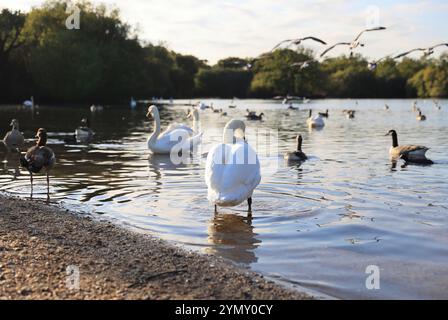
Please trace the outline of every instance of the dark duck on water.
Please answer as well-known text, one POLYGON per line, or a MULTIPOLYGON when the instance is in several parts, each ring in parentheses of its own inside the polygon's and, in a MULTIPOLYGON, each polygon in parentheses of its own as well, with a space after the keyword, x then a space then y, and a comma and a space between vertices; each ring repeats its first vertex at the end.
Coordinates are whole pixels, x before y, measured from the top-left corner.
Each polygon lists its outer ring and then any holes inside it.
POLYGON ((47 178, 47 200, 49 197, 49 172, 53 167, 56 160, 54 152, 50 148, 46 146, 47 140, 47 131, 43 128, 39 128, 36 135, 37 141, 36 146, 29 148, 25 155, 20 158, 20 162, 22 167, 26 168, 30 172, 31 192, 31 197, 33 194, 33 173, 37 174, 43 169, 45 170, 47 178))

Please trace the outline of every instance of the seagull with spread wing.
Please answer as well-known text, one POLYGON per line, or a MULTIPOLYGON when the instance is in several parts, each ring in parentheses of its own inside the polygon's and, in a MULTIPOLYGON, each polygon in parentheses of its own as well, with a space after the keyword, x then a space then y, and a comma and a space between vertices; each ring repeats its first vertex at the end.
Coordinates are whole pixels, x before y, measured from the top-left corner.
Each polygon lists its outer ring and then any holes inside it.
POLYGON ((307 37, 294 39, 287 39, 282 41, 275 45, 273 49, 270 51, 272 52, 274 51, 281 46, 286 43, 289 43, 287 47, 289 47, 292 45, 299 45, 302 41, 311 40, 312 40, 319 43, 326 45, 328 44, 324 41, 316 37, 310 36, 307 37))
POLYGON ((320 57, 326 56, 324 55, 335 48, 335 47, 343 45, 348 46, 350 50, 350 56, 353 56, 353 50, 360 46, 362 47, 365 45, 359 42, 362 35, 367 32, 378 31, 387 29, 384 27, 376 27, 374 28, 369 28, 364 30, 360 32, 352 42, 340 42, 328 48, 323 52, 321 53, 320 57))

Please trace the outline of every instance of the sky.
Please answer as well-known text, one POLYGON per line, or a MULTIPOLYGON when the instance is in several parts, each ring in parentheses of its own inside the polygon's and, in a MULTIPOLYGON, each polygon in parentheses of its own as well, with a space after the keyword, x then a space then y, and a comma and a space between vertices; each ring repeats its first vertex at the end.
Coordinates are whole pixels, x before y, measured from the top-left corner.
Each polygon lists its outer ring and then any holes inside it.
MULTIPOLYGON (((101 3, 120 9, 123 20, 137 28, 140 39, 154 44, 163 43, 169 48, 183 54, 192 54, 213 64, 218 60, 229 56, 246 57, 255 57, 262 53, 270 50, 275 44, 284 39, 313 35, 325 40, 328 44, 344 41, 350 42, 363 28, 379 25, 387 27, 387 30, 369 33, 364 36, 365 47, 357 51, 363 55, 373 59, 419 47, 426 47, 442 42, 448 42, 448 1, 444 0, 312 0, 144 0, 93 0, 94 3, 101 3)), ((29 11, 34 6, 39 6, 44 0, 0 0, 0 7, 29 11)), ((305 41, 304 45, 318 52, 323 50, 322 46, 305 41)), ((344 54, 344 48, 333 50, 332 55, 344 54)))

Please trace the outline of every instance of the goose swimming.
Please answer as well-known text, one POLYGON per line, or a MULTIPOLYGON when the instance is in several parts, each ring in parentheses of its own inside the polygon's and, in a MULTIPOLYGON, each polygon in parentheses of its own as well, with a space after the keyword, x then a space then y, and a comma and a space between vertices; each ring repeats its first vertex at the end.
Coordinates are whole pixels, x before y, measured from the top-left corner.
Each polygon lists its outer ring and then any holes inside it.
POLYGON ((208 188, 208 200, 215 205, 215 212, 217 212, 217 206, 230 207, 238 205, 247 200, 248 206, 248 211, 251 212, 252 198, 253 191, 257 187, 261 180, 260 165, 257 153, 251 147, 246 141, 245 136, 245 125, 243 121, 233 119, 227 123, 223 131, 223 142, 212 147, 207 157, 205 172, 205 181, 208 188))
POLYGON ((330 110, 326 109, 326 112, 322 113, 322 112, 317 113, 322 117, 327 118, 329 117, 329 111, 330 110))
POLYGON ((31 192, 31 197, 33 193, 33 173, 39 173, 43 169, 45 170, 47 179, 47 199, 49 199, 49 174, 55 163, 56 159, 54 152, 50 148, 46 146, 47 140, 47 131, 43 128, 39 128, 36 135, 37 141, 36 146, 32 147, 27 151, 25 155, 20 158, 20 162, 22 167, 26 168, 30 172, 31 192))
POLYGON ((299 161, 297 162, 302 162, 308 159, 304 152, 303 154, 302 147, 302 136, 300 135, 296 136, 297 150, 292 152, 289 152, 285 153, 284 158, 286 160, 292 162, 299 161))
POLYGON ((398 141, 397 132, 394 130, 390 130, 385 136, 392 135, 392 146, 390 149, 390 157, 394 160, 401 158, 408 162, 420 163, 424 163, 428 164, 433 163, 430 159, 426 158, 426 152, 430 149, 424 146, 408 145, 399 146, 398 141))
POLYGON ((87 141, 92 139, 95 134, 95 133, 90 127, 90 123, 89 119, 85 118, 84 117, 81 121, 81 126, 75 129, 75 139, 78 141, 87 141))
POLYGON ((423 112, 419 109, 417 109, 418 113, 417 117, 415 118, 419 121, 424 121, 426 120, 426 116, 421 113, 423 112))
POLYGON ((148 139, 147 142, 148 149, 155 154, 170 154, 174 146, 175 147, 184 150, 186 149, 191 150, 196 148, 201 143, 202 137, 202 133, 195 133, 193 129, 184 124, 179 124, 175 123, 170 125, 164 132, 161 132, 160 116, 158 109, 154 104, 148 108, 147 116, 150 120, 151 116, 154 121, 154 130, 148 139))
POLYGON ((8 152, 14 150, 20 152, 20 148, 24 145, 24 138, 23 134, 19 131, 19 124, 18 120, 14 119, 12 119, 10 125, 12 128, 12 130, 6 133, 5 138, 4 136, 3 142, 6 147, 8 151, 8 152))

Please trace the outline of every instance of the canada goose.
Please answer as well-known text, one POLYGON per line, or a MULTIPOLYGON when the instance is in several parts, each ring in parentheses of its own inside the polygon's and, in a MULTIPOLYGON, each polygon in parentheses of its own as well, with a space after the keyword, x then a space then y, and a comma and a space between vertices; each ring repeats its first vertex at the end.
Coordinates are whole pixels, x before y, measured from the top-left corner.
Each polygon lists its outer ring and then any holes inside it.
POLYGON ((426 158, 426 152, 430 149, 424 146, 408 145, 399 146, 398 141, 397 132, 394 130, 390 130, 385 136, 392 135, 392 146, 390 149, 390 157, 394 160, 401 158, 408 162, 420 163, 424 163, 428 164, 433 163, 430 159, 426 158))
POLYGON ((302 136, 300 135, 296 136, 297 150, 292 152, 289 152, 285 153, 284 158, 285 160, 290 161, 299 161, 301 162, 306 160, 308 158, 307 157, 302 151, 302 136))
POLYGON ((387 111, 391 110, 390 109, 390 107, 386 104, 385 103, 384 109, 387 111))
POLYGON ((85 118, 84 117, 81 121, 81 126, 77 127, 75 131, 75 137, 77 141, 82 141, 80 142, 91 140, 95 134, 95 133, 90 127, 90 123, 89 119, 85 118))
POLYGON ((247 114, 246 117, 249 120, 254 120, 261 121, 264 115, 264 113, 261 113, 258 115, 257 116, 255 112, 251 112, 247 114))
POLYGON ((47 140, 47 131, 43 128, 39 128, 36 135, 37 141, 36 146, 29 148, 25 155, 20 158, 20 162, 22 167, 26 168, 30 172, 31 192, 31 197, 33 194, 33 173, 39 173, 43 169, 45 169, 47 178, 47 199, 49 199, 49 172, 53 167, 56 160, 54 152, 50 148, 46 146, 47 140))
POLYGON ((294 103, 290 103, 288 107, 289 110, 298 110, 299 108, 298 107, 294 107, 293 104, 294 103))
POLYGON ((322 112, 317 113, 322 117, 327 118, 329 117, 329 111, 330 110, 326 109, 326 112, 322 113, 322 112))
POLYGON ((228 115, 227 112, 223 111, 223 109, 220 109, 219 111, 222 117, 223 116, 227 116, 228 115))
POLYGON ((320 115, 319 114, 313 117, 312 115, 312 111, 310 108, 309 113, 309 117, 307 120, 307 125, 311 128, 321 128, 325 126, 325 123, 322 116, 320 115))
POLYGON ((271 52, 275 51, 278 48, 285 43, 289 43, 287 47, 289 47, 292 45, 298 45, 303 41, 308 40, 312 40, 314 41, 322 44, 324 45, 328 44, 326 42, 316 37, 310 36, 307 37, 294 39, 287 39, 282 41, 275 45, 271 52))
POLYGON ((347 119, 354 119, 355 117, 355 112, 357 111, 353 110, 348 110, 347 114, 346 112, 347 116, 347 119))
POLYGON ((247 200, 248 206, 248 211, 251 212, 252 198, 253 191, 261 181, 260 164, 257 154, 245 140, 245 125, 243 121, 233 119, 227 123, 223 131, 223 142, 213 146, 208 154, 206 163, 205 176, 205 181, 208 188, 208 200, 215 205, 215 212, 217 212, 217 206, 228 207, 236 206, 247 200))
POLYGON ((419 108, 418 110, 418 116, 415 118, 419 121, 424 121, 426 120, 426 116, 422 114, 422 112, 419 108))
POLYGON ((14 150, 20 152, 20 148, 24 145, 24 137, 20 131, 19 130, 19 124, 18 120, 14 119, 12 119, 10 125, 11 127, 12 125, 12 130, 6 133, 5 138, 4 136, 3 142, 6 147, 8 151, 10 151, 14 150))

